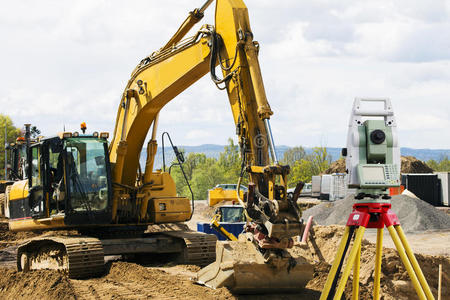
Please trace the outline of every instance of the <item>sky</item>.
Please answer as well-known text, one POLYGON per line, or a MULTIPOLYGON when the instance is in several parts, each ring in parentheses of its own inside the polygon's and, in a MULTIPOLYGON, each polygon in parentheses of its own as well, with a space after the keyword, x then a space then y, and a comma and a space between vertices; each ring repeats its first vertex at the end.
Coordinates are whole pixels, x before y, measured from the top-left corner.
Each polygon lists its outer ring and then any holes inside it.
MULTIPOLYGON (((259 59, 269 102, 274 113, 271 122, 275 143, 279 145, 294 145, 340 147, 345 145, 350 112, 355 97, 391 98, 398 125, 399 142, 402 147, 450 149, 450 1, 400 0, 385 1, 267 0, 246 0, 254 39, 260 43, 259 59)), ((9 115, 18 128, 29 122, 39 127, 44 135, 53 135, 65 128, 69 131, 79 130, 79 124, 85 121, 89 131, 112 131, 121 95, 132 71, 141 59, 158 49, 170 38, 190 11, 203 4, 203 0, 131 0, 127 1, 109 0, 68 1, 64 0, 12 1, 0 0, 0 113, 9 115)), ((217 89, 206 75, 167 105, 160 114, 160 131, 169 131, 175 143, 181 145, 226 144, 229 137, 235 137, 235 129, 226 93, 217 89)), ((211 5, 201 23, 213 24, 214 9, 211 5)))

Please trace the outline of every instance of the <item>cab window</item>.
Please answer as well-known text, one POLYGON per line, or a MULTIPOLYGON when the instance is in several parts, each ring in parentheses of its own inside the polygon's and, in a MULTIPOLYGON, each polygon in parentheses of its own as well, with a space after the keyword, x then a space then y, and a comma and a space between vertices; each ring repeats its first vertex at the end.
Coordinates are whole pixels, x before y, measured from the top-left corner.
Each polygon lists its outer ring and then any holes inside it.
POLYGON ((32 159, 31 164, 31 172, 32 182, 32 186, 36 186, 41 185, 40 169, 40 165, 39 148, 37 147, 33 147, 31 150, 32 159))

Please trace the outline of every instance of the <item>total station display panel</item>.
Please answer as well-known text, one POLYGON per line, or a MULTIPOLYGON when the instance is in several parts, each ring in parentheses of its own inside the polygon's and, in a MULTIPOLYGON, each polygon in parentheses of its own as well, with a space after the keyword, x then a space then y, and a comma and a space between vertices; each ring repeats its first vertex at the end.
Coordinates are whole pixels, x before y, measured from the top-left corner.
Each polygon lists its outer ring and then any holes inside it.
POLYGON ((396 165, 390 164, 381 164, 377 165, 371 164, 360 164, 358 167, 358 175, 360 183, 360 188, 381 188, 394 187, 399 186, 399 174, 396 165))

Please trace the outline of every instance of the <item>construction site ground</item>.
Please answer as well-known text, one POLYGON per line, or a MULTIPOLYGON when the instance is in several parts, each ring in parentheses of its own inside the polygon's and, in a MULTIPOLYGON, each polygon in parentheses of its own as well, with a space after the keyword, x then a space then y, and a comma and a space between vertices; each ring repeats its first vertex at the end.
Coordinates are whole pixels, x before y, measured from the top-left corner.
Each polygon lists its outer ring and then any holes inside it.
MULTIPOLYGON (((40 235, 40 233, 14 233, 8 232, 6 223, 3 219, 0 226, 0 299, 182 299, 318 299, 343 232, 343 225, 314 226, 307 247, 296 246, 290 251, 294 256, 301 255, 308 259, 315 267, 314 277, 307 285, 303 292, 293 294, 259 295, 235 295, 225 288, 214 290, 195 284, 191 279, 200 267, 188 265, 179 265, 159 259, 142 264, 122 261, 117 258, 110 258, 105 276, 83 280, 71 280, 63 273, 46 270, 20 273, 15 270, 15 247, 24 239, 40 235)), ((432 231, 408 233, 406 234, 431 288, 437 299, 438 269, 440 263, 444 271, 442 291, 442 299, 450 299, 450 230, 432 231)), ((382 299, 416 299, 414 290, 407 274, 388 236, 385 236, 381 279, 382 299)), ((373 287, 373 264, 375 252, 374 238, 376 234, 369 229, 362 247, 360 281, 360 299, 370 299, 373 287)), ((188 224, 191 229, 196 229, 197 221, 209 221, 214 209, 208 207, 205 201, 196 201, 196 212, 193 218, 188 224)), ((345 293, 345 299, 351 298, 351 275, 345 293)), ((301 198, 300 202, 317 204, 317 200, 301 198)))

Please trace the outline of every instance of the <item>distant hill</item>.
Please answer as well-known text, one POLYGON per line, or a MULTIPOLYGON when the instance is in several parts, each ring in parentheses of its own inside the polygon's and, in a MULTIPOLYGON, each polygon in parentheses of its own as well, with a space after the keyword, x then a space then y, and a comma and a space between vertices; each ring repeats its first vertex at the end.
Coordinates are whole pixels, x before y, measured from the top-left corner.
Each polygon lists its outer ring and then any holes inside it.
MULTIPOLYGON (((445 156, 450 157, 450 149, 423 149, 401 148, 401 155, 406 156, 413 156, 420 160, 425 161, 432 159, 439 161, 445 156)), ((205 144, 204 145, 194 146, 178 146, 178 148, 184 150, 185 154, 194 153, 203 153, 208 157, 218 158, 222 151, 223 153, 225 145, 205 144)), ((333 161, 338 159, 341 154, 341 148, 329 147, 326 149, 331 156, 333 161)), ((157 169, 162 168, 162 148, 158 146, 158 151, 155 160, 155 168, 157 169)), ((170 147, 166 147, 165 150, 166 165, 173 161, 174 157, 174 153, 170 147)), ((280 159, 283 157, 284 152, 292 147, 281 145, 277 147, 277 154, 280 159)), ((144 148, 141 154, 140 160, 141 166, 145 167, 146 152, 146 148, 144 148)), ((309 153, 313 152, 312 148, 305 147, 305 151, 309 153)))

